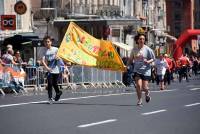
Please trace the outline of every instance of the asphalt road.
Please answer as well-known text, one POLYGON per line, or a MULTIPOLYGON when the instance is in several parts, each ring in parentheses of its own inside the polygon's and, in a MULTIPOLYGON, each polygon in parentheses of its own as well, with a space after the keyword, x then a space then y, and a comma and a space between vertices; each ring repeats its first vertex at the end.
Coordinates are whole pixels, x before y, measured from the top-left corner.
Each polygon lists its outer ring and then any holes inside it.
POLYGON ((75 134, 199 134, 200 130, 200 79, 194 79, 188 83, 184 81, 180 83, 175 82, 170 85, 167 90, 159 91, 157 86, 155 84, 151 84, 151 93, 152 99, 150 103, 146 103, 141 107, 136 105, 136 94, 134 88, 120 89, 96 89, 96 92, 92 92, 93 89, 83 92, 71 93, 71 91, 64 91, 60 101, 50 105, 46 103, 47 97, 46 92, 38 93, 30 93, 26 95, 8 95, 0 97, 0 133, 3 134, 75 134))

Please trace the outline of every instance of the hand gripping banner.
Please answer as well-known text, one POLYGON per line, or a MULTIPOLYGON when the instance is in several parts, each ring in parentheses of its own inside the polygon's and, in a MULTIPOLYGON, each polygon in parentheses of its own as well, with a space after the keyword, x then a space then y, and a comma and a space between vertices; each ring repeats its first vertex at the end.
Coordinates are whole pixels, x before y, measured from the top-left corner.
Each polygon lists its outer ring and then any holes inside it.
POLYGON ((69 61, 76 64, 104 69, 116 71, 125 71, 125 66, 117 52, 113 46, 112 42, 105 40, 100 40, 95 38, 86 32, 73 22, 70 22, 70 23, 62 41, 58 51, 57 56, 61 57, 64 60, 69 61))

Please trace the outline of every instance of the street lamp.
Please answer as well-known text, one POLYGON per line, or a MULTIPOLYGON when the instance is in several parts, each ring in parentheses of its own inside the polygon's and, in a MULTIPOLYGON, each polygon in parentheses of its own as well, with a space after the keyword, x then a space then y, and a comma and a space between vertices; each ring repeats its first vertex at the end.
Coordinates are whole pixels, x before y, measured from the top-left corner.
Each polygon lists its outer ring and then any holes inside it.
POLYGON ((50 26, 48 26, 51 19, 52 18, 56 19, 57 18, 57 14, 56 1, 55 3, 55 7, 53 8, 46 7, 48 8, 44 7, 45 8, 40 8, 40 10, 47 11, 46 16, 45 14, 45 18, 47 25, 47 33, 46 33, 48 37, 49 27, 50 26), (54 11, 54 16, 50 16, 52 15, 50 11, 54 11))
POLYGON ((46 33, 48 37, 48 26, 50 21, 50 17, 48 17, 46 18, 47 28, 47 33, 46 33))

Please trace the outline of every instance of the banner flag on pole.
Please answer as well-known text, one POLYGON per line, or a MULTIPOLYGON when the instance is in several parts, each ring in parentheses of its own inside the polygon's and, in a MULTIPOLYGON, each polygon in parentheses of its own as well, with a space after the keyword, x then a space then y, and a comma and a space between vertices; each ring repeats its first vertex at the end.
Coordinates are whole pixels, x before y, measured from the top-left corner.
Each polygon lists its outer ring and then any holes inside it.
POLYGON ((106 69, 116 71, 125 71, 125 66, 117 52, 113 46, 112 42, 105 40, 100 40, 95 38, 86 32, 73 22, 70 22, 70 23, 59 48, 58 51, 57 55, 64 60, 69 61, 76 64, 93 67, 104 69, 106 69))

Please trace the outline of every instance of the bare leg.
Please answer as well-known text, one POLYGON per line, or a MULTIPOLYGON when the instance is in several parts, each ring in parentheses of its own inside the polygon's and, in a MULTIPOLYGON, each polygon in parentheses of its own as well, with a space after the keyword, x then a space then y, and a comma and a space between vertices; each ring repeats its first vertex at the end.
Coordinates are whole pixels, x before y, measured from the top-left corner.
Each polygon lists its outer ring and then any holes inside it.
POLYGON ((140 77, 136 77, 135 79, 136 83, 136 89, 138 100, 138 105, 141 105, 142 103, 142 90, 141 92, 142 86, 142 79, 140 77))
POLYGON ((145 97, 147 104, 151 99, 151 98, 149 94, 150 94, 149 89, 149 81, 147 80, 143 80, 142 83, 142 87, 145 92, 145 93, 146 99, 145 97))

